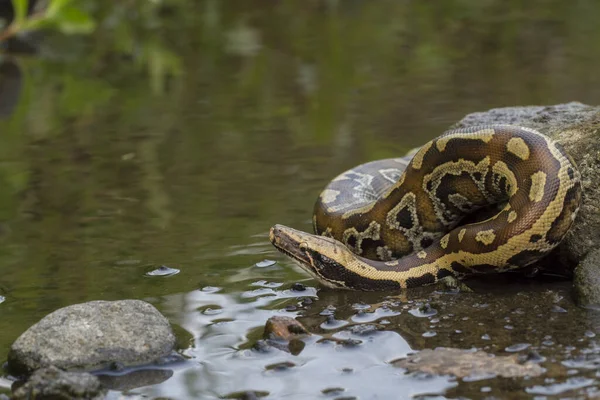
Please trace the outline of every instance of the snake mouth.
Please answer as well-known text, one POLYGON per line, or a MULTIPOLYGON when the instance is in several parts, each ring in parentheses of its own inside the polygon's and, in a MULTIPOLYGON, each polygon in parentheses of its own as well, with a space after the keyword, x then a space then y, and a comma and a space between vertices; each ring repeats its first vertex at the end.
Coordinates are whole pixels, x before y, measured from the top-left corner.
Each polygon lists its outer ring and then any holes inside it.
POLYGON ((301 250, 301 242, 298 237, 300 232, 288 227, 281 225, 275 225, 270 229, 269 238, 274 247, 279 251, 296 261, 305 269, 311 269, 311 264, 310 259, 305 252, 301 250))

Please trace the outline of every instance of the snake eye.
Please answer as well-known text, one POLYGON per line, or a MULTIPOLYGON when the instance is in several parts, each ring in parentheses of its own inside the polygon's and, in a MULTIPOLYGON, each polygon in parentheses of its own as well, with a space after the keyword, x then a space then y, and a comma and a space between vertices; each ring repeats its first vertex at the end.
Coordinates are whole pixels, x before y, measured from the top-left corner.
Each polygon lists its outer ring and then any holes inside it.
POLYGON ((308 244, 305 242, 301 242, 299 245, 299 249, 302 251, 306 251, 308 248, 308 244))

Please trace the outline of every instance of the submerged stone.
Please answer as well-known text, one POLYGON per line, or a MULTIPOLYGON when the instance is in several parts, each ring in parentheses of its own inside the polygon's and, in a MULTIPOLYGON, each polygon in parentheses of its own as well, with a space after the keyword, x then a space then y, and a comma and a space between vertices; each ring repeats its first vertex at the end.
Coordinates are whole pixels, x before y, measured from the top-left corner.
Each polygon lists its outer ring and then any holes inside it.
POLYGON ((55 400, 84 399, 89 400, 104 399, 107 392, 97 377, 87 373, 83 373, 65 372, 55 367, 51 366, 36 371, 29 379, 26 383, 19 387, 14 391, 12 399, 51 399, 55 400))
POLYGON ((516 355, 508 356, 495 356, 482 351, 475 352, 468 350, 441 347, 433 350, 427 349, 394 362, 394 365, 404 368, 410 371, 417 371, 435 375, 453 375, 460 378, 480 376, 499 376, 509 378, 527 376, 540 376, 545 370, 536 363, 529 362, 521 363, 516 355))
POLYGON ((8 366, 11 372, 17 375, 26 375, 38 369, 52 365, 65 370, 92 370, 106 368, 111 364, 118 363, 128 366, 146 364, 171 353, 175 344, 175 338, 168 320, 151 304, 138 300, 122 300, 120 301, 95 301, 69 306, 55 311, 45 317, 26 331, 12 344, 8 357, 8 366))

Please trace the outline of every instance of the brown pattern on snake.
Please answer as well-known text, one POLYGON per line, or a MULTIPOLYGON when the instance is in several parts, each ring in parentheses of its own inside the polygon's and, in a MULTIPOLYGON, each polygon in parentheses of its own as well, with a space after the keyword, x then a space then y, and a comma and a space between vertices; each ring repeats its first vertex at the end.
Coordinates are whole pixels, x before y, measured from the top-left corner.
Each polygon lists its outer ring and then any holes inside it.
POLYGON ((343 243, 332 241, 320 242, 319 237, 280 226, 272 232, 271 239, 276 247, 292 257, 322 282, 329 286, 378 290, 380 282, 397 282, 401 288, 435 282, 439 276, 500 271, 530 264, 548 253, 565 235, 576 215, 581 199, 580 176, 575 165, 559 144, 530 129, 505 125, 477 127, 450 131, 423 146, 403 170, 408 159, 393 159, 376 161, 361 165, 338 176, 325 189, 315 205, 314 226, 316 235, 325 234, 343 243), (328 268, 318 268, 318 260, 325 257, 329 260, 328 268), (483 209, 489 210, 484 217, 476 213, 483 209), (357 275, 365 280, 357 286, 357 275), (352 284, 343 278, 351 275, 352 284), (349 246, 356 254, 349 253, 349 246))

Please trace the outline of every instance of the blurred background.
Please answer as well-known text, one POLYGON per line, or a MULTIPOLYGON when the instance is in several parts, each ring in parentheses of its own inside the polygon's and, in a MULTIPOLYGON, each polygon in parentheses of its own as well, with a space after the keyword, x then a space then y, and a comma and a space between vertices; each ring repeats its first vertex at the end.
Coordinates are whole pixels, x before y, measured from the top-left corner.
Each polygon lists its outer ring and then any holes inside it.
POLYGON ((339 172, 368 160, 398 156, 440 134, 466 114, 501 106, 552 104, 574 101, 600 104, 600 23, 600 2, 593 0, 448 0, 441 2, 398 0, 363 1, 359 0, 134 0, 106 1, 78 0, 52 12, 52 2, 24 5, 30 16, 13 13, 7 0, 0 3, 6 9, 0 66, 0 291, 1 303, 0 360, 17 336, 47 313, 64 306, 88 300, 134 298, 148 299, 175 321, 184 310, 167 304, 166 297, 211 285, 235 294, 260 278, 287 283, 308 278, 283 260, 269 272, 252 266, 259 260, 278 257, 267 242, 267 230, 277 222, 309 231, 313 203, 323 186, 339 172), (183 271, 167 279, 145 277, 145 273, 163 264, 183 271))

